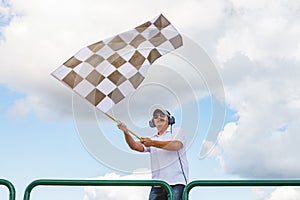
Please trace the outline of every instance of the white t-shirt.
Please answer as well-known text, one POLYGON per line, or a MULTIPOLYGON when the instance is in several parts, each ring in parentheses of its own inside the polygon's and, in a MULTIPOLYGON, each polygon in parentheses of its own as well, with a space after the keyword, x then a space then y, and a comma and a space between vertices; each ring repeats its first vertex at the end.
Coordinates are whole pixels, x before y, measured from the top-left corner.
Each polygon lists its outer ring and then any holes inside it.
POLYGON ((150 137, 153 140, 164 141, 168 141, 177 140, 182 142, 183 146, 180 150, 176 151, 172 151, 154 147, 144 147, 144 152, 150 152, 151 161, 152 179, 166 181, 168 184, 173 185, 178 184, 182 184, 186 185, 188 182, 188 163, 185 151, 185 138, 182 129, 178 128, 174 128, 173 130, 169 128, 161 135, 156 134, 150 137))

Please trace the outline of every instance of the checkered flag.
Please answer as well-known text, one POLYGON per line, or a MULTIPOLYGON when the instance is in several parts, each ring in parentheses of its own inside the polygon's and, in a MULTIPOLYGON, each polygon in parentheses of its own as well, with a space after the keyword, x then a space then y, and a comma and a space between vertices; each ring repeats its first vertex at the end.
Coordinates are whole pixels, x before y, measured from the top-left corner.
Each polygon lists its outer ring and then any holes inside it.
POLYGON ((53 76, 64 83, 73 90, 106 114, 112 107, 134 91, 141 83, 145 77, 149 66, 157 59, 163 55, 182 46, 182 37, 173 26, 163 15, 159 15, 152 20, 145 23, 133 29, 103 40, 83 48, 52 73, 53 76))

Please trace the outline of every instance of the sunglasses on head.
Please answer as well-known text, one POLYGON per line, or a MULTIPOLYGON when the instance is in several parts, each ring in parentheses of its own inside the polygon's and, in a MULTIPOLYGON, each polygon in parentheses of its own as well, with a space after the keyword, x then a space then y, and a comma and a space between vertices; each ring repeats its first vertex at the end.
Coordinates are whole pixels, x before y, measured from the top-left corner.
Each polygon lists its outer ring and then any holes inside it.
POLYGON ((159 117, 163 118, 163 117, 167 116, 166 115, 162 113, 158 115, 158 114, 153 115, 153 118, 156 119, 159 117))

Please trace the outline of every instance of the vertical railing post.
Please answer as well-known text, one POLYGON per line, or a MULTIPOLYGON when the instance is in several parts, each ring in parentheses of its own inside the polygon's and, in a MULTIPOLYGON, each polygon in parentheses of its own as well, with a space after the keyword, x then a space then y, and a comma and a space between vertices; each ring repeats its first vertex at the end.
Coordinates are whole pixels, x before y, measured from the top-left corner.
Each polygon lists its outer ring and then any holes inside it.
POLYGON ((15 188, 12 183, 4 179, 0 179, 0 185, 3 185, 7 187, 9 191, 9 200, 15 200, 16 192, 15 193, 15 188))

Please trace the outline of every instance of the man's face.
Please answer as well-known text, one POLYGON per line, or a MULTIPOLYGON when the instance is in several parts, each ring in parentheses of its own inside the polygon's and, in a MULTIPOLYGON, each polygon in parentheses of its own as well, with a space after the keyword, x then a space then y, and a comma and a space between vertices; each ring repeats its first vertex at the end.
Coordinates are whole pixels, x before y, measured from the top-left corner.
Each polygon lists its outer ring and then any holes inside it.
POLYGON ((155 112, 153 116, 155 126, 159 129, 164 128, 162 127, 168 126, 168 116, 162 112, 155 112))

